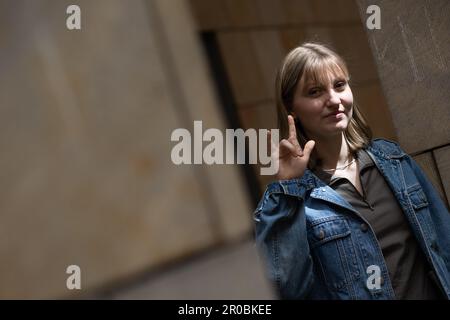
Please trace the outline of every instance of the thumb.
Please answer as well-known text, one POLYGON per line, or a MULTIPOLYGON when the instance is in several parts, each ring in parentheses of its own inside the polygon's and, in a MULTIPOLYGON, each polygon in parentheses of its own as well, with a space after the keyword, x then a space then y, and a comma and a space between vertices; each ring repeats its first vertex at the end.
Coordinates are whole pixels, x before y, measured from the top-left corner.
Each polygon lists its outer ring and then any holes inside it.
POLYGON ((315 141, 311 140, 310 140, 305 144, 304 149, 304 155, 308 157, 309 158, 313 149, 314 149, 315 143, 315 141))

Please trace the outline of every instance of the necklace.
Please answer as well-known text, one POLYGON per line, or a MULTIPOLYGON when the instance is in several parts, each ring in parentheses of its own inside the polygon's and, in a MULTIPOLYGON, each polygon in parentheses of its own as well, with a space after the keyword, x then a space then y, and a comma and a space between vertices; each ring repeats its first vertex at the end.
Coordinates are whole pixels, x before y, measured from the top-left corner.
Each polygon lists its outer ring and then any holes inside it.
POLYGON ((335 169, 322 169, 322 171, 329 172, 338 170, 342 170, 346 168, 352 164, 354 161, 355 163, 356 158, 355 157, 352 161, 347 164, 343 166, 334 168, 335 169))

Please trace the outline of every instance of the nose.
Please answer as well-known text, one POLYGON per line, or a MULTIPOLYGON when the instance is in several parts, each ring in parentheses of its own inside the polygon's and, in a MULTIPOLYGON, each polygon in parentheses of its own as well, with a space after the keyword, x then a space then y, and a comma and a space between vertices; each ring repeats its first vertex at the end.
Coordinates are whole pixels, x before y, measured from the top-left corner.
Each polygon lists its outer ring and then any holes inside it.
POLYGON ((326 101, 327 106, 339 105, 341 102, 340 96, 339 93, 332 89, 330 89, 328 93, 328 97, 327 102, 326 101))

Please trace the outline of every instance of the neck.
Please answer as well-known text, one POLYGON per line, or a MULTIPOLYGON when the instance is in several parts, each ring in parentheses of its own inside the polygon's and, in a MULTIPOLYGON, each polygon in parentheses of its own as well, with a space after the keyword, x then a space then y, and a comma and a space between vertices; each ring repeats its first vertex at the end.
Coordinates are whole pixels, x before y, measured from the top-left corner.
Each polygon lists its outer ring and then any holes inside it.
POLYGON ((344 166, 353 159, 349 156, 349 151, 348 146, 345 140, 343 132, 342 134, 336 136, 315 138, 316 144, 315 150, 318 157, 321 161, 321 167, 324 169, 329 169, 344 166))

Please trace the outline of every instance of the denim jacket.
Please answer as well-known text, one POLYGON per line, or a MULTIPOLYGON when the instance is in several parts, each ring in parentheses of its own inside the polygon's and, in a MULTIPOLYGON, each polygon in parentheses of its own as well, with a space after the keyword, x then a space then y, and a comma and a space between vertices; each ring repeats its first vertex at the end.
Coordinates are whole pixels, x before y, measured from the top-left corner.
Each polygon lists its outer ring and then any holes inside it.
MULTIPOLYGON (((370 226, 347 201, 307 169, 300 179, 283 180, 269 184, 254 213, 256 242, 266 263, 268 275, 275 285, 281 298, 286 299, 395 299, 394 293, 384 258, 375 234, 370 226), (367 285, 371 283, 372 270, 369 266, 378 266, 379 276, 378 286, 367 285)), ((374 139, 366 149, 393 192, 407 218, 413 232, 432 269, 433 276, 446 297, 450 299, 450 215, 442 200, 415 161, 394 142, 383 139, 374 139)))

